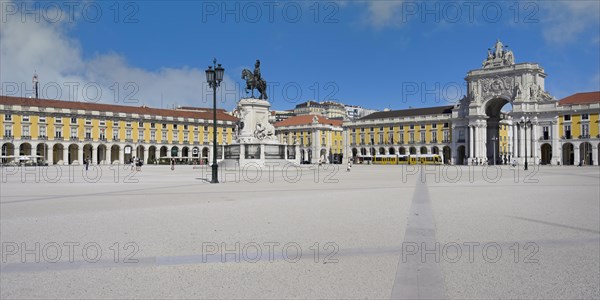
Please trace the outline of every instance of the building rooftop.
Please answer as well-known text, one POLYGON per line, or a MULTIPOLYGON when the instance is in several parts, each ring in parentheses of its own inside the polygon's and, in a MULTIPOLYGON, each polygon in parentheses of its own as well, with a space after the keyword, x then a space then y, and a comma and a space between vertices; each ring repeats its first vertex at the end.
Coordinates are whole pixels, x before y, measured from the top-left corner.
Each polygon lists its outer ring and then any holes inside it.
POLYGON ((577 93, 559 100, 559 105, 568 105, 583 104, 600 103, 600 91, 596 91, 594 92, 577 93))
MULTIPOLYGON (((212 120, 213 117, 211 108, 193 108, 187 107, 186 110, 178 109, 168 109, 152 108, 145 106, 138 107, 132 106, 106 104, 85 102, 65 101, 57 100, 39 99, 18 97, 4 96, 0 96, 0 104, 9 105, 15 105, 37 107, 50 107, 60 109, 69 109, 95 111, 108 111, 116 113, 125 113, 145 115, 154 115, 168 117, 179 117, 212 120)), ((221 109, 217 109, 217 119, 224 121, 237 121, 238 119, 226 113, 221 109)))
POLYGON ((360 120, 382 119, 404 117, 426 115, 451 114, 454 106, 438 106, 440 107, 417 108, 411 109, 397 110, 381 111, 372 113, 366 116, 359 119, 360 120))
POLYGON ((342 126, 343 120, 334 120, 318 115, 301 115, 297 116, 291 117, 281 121, 274 124, 275 127, 291 126, 304 125, 308 125, 313 124, 313 118, 316 117, 319 124, 326 124, 336 126, 342 126))

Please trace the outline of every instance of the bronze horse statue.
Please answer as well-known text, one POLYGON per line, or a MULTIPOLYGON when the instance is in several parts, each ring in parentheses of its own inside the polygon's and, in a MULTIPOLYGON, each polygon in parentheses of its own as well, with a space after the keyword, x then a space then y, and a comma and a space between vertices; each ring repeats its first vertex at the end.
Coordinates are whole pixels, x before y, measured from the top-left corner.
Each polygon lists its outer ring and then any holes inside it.
POLYGON ((254 97, 254 89, 257 89, 260 94, 259 99, 268 99, 266 92, 266 84, 265 80, 261 79, 257 82, 255 82, 255 78, 253 72, 247 69, 243 69, 241 78, 246 80, 246 85, 245 90, 248 95, 250 89, 252 93, 252 97, 254 97))

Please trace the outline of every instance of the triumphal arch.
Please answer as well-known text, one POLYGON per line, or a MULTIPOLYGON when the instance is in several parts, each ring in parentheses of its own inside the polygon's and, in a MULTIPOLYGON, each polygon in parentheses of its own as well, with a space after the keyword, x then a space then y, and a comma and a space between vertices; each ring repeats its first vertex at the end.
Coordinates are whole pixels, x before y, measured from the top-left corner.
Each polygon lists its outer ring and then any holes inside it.
POLYGON ((541 134, 540 128, 550 128, 552 141, 552 162, 556 162, 560 156, 558 140, 558 120, 556 112, 558 101, 545 90, 545 79, 547 75, 542 67, 536 63, 515 63, 515 56, 508 47, 497 40, 494 46, 488 50, 487 57, 483 62, 481 68, 469 71, 465 79, 467 83, 467 94, 458 104, 453 113, 453 133, 453 141, 455 145, 454 162, 477 163, 487 162, 491 164, 494 157, 497 162, 516 160, 520 163, 524 163, 526 156, 530 164, 538 164, 540 157, 538 142, 541 134), (498 155, 500 130, 505 130, 509 133, 503 138, 508 139, 509 151, 502 157, 498 155))

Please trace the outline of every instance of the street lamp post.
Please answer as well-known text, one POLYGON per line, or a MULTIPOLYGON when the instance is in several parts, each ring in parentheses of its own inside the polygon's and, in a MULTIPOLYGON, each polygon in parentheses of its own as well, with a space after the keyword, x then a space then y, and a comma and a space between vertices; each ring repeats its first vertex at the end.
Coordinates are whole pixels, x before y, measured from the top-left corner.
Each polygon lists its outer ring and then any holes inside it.
POLYGON ((491 139, 493 143, 493 155, 494 163, 492 164, 496 165, 496 141, 498 141, 498 137, 494 137, 496 136, 492 137, 491 139))
POLYGON ((213 151, 212 174, 212 178, 211 183, 219 183, 218 180, 217 151, 217 129, 216 106, 216 90, 222 81, 223 80, 224 70, 221 66, 221 64, 217 64, 216 57, 213 61, 213 66, 209 66, 207 70, 205 71, 206 73, 207 82, 213 90, 213 151))
POLYGON ((528 162, 527 158, 528 154, 527 149, 527 126, 528 128, 531 124, 531 121, 527 118, 521 117, 520 126, 525 129, 524 133, 525 141, 524 140, 525 148, 525 157, 524 170, 528 170, 528 162))

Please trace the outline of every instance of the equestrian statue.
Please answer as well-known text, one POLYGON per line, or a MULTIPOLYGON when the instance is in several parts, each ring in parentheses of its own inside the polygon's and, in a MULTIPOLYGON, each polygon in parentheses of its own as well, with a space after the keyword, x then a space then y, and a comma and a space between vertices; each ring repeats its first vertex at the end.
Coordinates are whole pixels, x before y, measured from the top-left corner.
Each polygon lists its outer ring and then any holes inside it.
POLYGON ((247 69, 243 69, 241 78, 246 80, 246 85, 245 90, 247 95, 250 89, 252 93, 252 97, 254 98, 254 89, 257 89, 260 94, 258 99, 264 99, 264 100, 268 99, 266 91, 267 87, 266 81, 262 78, 260 70, 260 62, 257 58, 255 65, 254 73, 247 69))

